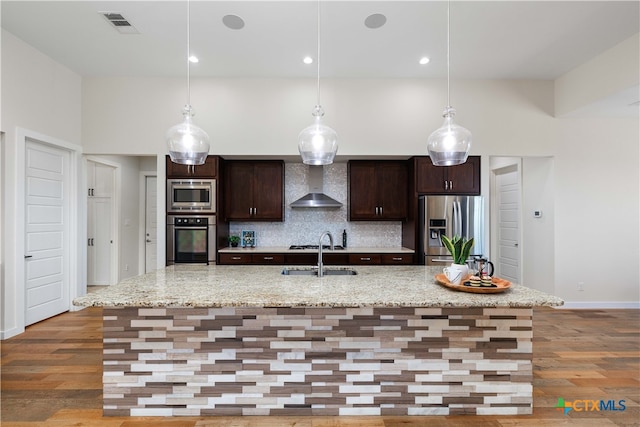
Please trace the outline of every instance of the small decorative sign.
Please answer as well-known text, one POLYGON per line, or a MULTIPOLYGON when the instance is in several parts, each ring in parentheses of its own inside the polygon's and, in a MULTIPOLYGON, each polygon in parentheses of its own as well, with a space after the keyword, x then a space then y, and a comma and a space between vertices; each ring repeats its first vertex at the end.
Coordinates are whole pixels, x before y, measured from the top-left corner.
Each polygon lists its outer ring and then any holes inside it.
POLYGON ((255 231, 251 230, 243 230, 242 233, 241 243, 242 247, 255 247, 256 245, 256 240, 255 231))

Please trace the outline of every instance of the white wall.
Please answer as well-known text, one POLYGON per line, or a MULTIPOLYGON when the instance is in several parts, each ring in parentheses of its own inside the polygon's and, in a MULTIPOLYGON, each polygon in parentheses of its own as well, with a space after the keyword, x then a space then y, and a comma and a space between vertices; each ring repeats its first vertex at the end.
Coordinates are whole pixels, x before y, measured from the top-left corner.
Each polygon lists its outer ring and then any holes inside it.
POLYGON ((639 203, 639 183, 640 133, 637 120, 611 119, 564 119, 558 136, 557 147, 554 160, 555 180, 554 184, 555 200, 555 279, 557 292, 569 301, 603 301, 638 302, 640 298, 640 279, 638 275, 640 256, 638 241, 640 212, 639 203), (577 291, 577 282, 584 282, 584 291, 577 291))
POLYGON ((2 59, 1 104, 1 130, 5 132, 2 160, 3 180, 3 198, 1 207, 3 211, 2 252, 2 261, 3 269, 0 275, 2 290, 2 314, 0 330, 0 336, 9 336, 24 328, 18 321, 18 310, 24 309, 16 305, 19 293, 24 292, 23 285, 16 280, 16 267, 24 264, 16 259, 24 254, 15 254, 17 236, 15 232, 18 222, 25 219, 16 217, 17 181, 18 174, 25 168, 17 164, 17 127, 27 129, 52 138, 79 146, 81 131, 81 77, 47 57, 7 32, 3 30, 1 44, 2 59))
POLYGON ((554 276, 556 253, 555 255, 554 226, 556 216, 554 202, 554 187, 555 179, 553 158, 545 157, 524 157, 522 161, 522 205, 523 259, 528 261, 523 264, 524 283, 533 288, 553 294, 563 293, 562 289, 556 290, 554 276), (542 217, 534 218, 534 210, 542 211, 542 217))
MULTIPOLYGON (((312 121, 311 111, 315 101, 315 79, 192 79, 192 104, 196 111, 195 122, 210 134, 212 142, 211 154, 224 155, 298 156, 297 134, 312 121)), ((339 133, 339 155, 380 155, 384 156, 426 154, 426 139, 442 122, 442 114, 446 101, 446 82, 415 79, 364 79, 323 80, 322 87, 326 123, 339 133)), ((183 120, 180 111, 184 103, 185 92, 183 79, 85 78, 83 82, 83 143, 86 151, 95 154, 166 154, 164 134, 168 128, 183 120)), ((474 131, 473 155, 494 152, 500 155, 551 155, 557 120, 552 117, 553 103, 553 82, 545 81, 453 81, 452 99, 460 123, 474 131)))
POLYGON ((640 34, 636 34, 624 41, 557 79, 555 85, 555 112, 557 116, 571 115, 576 111, 587 111, 590 105, 599 103, 602 99, 612 96, 622 96, 621 101, 625 101, 623 108, 631 102, 638 101, 638 96, 640 85, 640 76, 638 58, 638 52, 640 52, 640 34), (626 99, 626 92, 630 98, 626 99))

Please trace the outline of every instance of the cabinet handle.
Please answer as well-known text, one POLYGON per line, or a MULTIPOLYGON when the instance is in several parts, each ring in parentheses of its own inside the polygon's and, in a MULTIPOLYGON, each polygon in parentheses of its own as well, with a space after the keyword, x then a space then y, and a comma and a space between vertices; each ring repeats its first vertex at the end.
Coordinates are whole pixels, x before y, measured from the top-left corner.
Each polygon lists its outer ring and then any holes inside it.
POLYGON ((401 261, 404 259, 401 257, 393 257, 392 260, 395 261, 401 261))
POLYGON ((253 214, 256 215, 257 215, 257 208, 254 207, 253 210, 253 214))
POLYGON ((272 260, 275 258, 272 256, 266 256, 262 258, 265 260, 272 260))
POLYGON ((449 189, 452 190, 453 190, 453 184, 451 180, 449 182, 449 189))
POLYGON ((448 190, 448 181, 445 180, 444 183, 444 189, 447 190, 448 190))
POLYGON ((379 207, 379 213, 380 211, 379 215, 382 216, 383 214, 383 207, 379 207))
POLYGON ((360 260, 363 261, 371 261, 371 258, 369 257, 361 257, 360 260))
POLYGON ((241 257, 239 256, 234 256, 233 255, 232 260, 241 260, 241 257))
POLYGON ((91 189, 88 189, 88 196, 91 196, 91 189))

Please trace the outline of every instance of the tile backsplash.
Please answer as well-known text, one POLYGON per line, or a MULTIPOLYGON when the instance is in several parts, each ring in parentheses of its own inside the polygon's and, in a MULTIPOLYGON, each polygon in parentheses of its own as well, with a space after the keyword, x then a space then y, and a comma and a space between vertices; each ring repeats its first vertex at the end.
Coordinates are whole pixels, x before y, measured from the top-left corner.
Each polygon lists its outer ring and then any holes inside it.
MULTIPOLYGON (((285 163, 285 222, 230 222, 230 233, 240 235, 243 230, 255 230, 257 246, 289 246, 295 244, 318 244, 320 235, 325 231, 330 231, 334 238, 334 244, 342 244, 342 231, 346 230, 348 237, 348 247, 401 247, 402 225, 400 221, 378 221, 364 222, 360 221, 348 222, 347 163, 335 163, 323 167, 323 177, 324 193, 342 203, 342 208, 314 208, 292 209, 288 205, 309 192, 308 183, 308 165, 300 163, 285 163)), ((328 244, 328 239, 325 238, 324 244, 328 244)))

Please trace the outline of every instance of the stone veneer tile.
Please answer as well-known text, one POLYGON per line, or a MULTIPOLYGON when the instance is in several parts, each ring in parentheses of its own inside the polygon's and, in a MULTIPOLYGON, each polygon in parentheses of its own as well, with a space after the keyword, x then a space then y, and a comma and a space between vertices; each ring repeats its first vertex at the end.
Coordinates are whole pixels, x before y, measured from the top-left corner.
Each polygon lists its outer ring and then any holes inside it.
POLYGON ((105 415, 166 415, 181 416, 234 415, 347 415, 503 414, 531 414, 532 402, 532 333, 530 308, 370 308, 227 308, 190 309, 106 308, 104 312, 104 409, 105 415))

